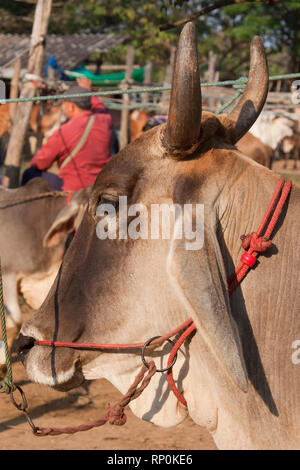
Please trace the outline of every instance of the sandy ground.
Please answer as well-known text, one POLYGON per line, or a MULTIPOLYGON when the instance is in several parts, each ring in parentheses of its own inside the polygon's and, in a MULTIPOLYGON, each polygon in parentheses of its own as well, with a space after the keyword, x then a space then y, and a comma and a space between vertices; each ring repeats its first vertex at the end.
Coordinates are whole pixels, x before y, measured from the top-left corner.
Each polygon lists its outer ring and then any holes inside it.
MULTIPOLYGON (((178 449, 195 450, 212 450, 217 448, 206 430, 198 426, 189 418, 176 427, 165 429, 143 421, 135 417, 128 407, 126 410, 127 422, 124 426, 113 426, 109 424, 91 430, 69 435, 38 437, 34 436, 22 412, 15 408, 6 394, 1 394, 0 399, 0 450, 133 450, 155 450, 159 449, 174 450, 178 449)), ((22 387, 28 401, 29 413, 35 425, 41 427, 53 426, 58 427, 74 426, 104 417, 109 403, 114 404, 120 399, 121 395, 107 380, 98 380, 89 383, 89 396, 77 397, 73 395, 55 391, 47 387, 31 383, 28 379, 22 364, 18 361, 17 356, 13 352, 13 378, 15 383, 22 387)), ((31 313, 27 306, 23 305, 24 317, 28 318, 31 313)), ((21 400, 19 393, 15 391, 14 396, 16 401, 20 404, 21 400)))

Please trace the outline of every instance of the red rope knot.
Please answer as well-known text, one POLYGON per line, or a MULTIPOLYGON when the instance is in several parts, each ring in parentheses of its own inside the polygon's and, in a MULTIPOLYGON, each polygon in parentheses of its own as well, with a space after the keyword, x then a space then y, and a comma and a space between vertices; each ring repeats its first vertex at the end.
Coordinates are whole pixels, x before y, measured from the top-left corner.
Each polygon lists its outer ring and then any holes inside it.
POLYGON ((112 425, 116 425, 120 426, 125 424, 127 419, 126 415, 124 412, 124 407, 119 404, 117 404, 112 407, 110 407, 105 417, 110 424, 112 425))
POLYGON ((246 235, 243 235, 240 237, 242 241, 242 246, 246 251, 250 248, 252 252, 263 252, 267 250, 272 244, 272 241, 265 237, 260 237, 254 232, 251 233, 246 235))
POLYGON ((139 397, 143 390, 148 386, 150 381, 152 377, 156 372, 156 367, 154 362, 150 361, 149 365, 149 369, 145 366, 142 367, 140 371, 137 375, 133 383, 129 388, 127 392, 122 398, 119 402, 112 407, 110 407, 105 417, 108 422, 113 425, 122 425, 126 423, 127 418, 124 412, 124 408, 133 400, 139 397))

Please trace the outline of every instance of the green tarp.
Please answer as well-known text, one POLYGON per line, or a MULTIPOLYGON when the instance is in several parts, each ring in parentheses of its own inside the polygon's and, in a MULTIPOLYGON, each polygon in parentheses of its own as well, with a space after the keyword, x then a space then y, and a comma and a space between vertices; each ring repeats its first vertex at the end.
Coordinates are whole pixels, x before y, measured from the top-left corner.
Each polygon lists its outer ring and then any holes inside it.
MULTIPOLYGON (((121 72, 109 74, 105 74, 97 75, 93 73, 84 67, 84 66, 79 69, 74 70, 70 71, 65 71, 65 74, 74 79, 84 77, 88 78, 92 81, 92 85, 97 86, 118 86, 125 77, 125 72, 121 72)), ((144 82, 144 75, 145 67, 137 69, 132 71, 132 79, 137 82, 144 82)))

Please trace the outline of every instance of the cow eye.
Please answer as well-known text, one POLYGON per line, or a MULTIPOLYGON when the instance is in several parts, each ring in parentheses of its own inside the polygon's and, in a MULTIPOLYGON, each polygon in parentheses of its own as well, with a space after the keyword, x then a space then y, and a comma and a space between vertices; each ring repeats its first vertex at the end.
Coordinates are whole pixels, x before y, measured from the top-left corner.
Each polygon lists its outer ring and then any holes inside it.
POLYGON ((119 201, 117 197, 111 195, 107 195, 103 194, 105 195, 101 195, 99 199, 98 205, 105 204, 111 205, 117 210, 119 205, 119 201))

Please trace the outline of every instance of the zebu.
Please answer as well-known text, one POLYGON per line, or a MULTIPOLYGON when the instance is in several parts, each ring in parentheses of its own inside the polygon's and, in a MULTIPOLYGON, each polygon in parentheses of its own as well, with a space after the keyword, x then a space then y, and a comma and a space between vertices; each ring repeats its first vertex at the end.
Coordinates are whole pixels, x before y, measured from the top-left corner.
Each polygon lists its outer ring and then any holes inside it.
MULTIPOLYGON (((83 210, 86 206, 91 187, 86 188, 77 193, 69 194, 71 198, 67 205, 67 193, 53 191, 48 183, 41 178, 34 178, 24 186, 13 190, 0 187, 0 253, 7 320, 7 333, 9 350, 11 349, 14 341, 18 335, 22 324, 22 315, 19 303, 18 295, 22 294, 28 305, 34 309, 38 309, 44 300, 57 274, 65 249, 65 244, 69 233, 78 226, 81 220, 83 210)), ((4 348, 0 348, 0 371, 6 370, 4 348)))
POLYGON ((300 136, 299 132, 295 132, 292 136, 284 138, 280 146, 279 151, 283 153, 284 155, 284 162, 282 166, 283 170, 287 168, 289 159, 293 159, 293 170, 297 170, 298 167, 297 164, 299 158, 300 148, 300 136))
MULTIPOLYGON (((131 410, 139 417, 162 426, 171 426, 180 423, 188 413, 194 421, 208 429, 219 447, 243 449, 298 448, 300 444, 299 370, 291 361, 292 344, 299 334, 300 325, 299 308, 299 219, 300 189, 293 186, 288 204, 280 218, 273 240, 275 245, 266 256, 260 256, 257 268, 249 273, 229 299, 226 281, 241 257, 240 235, 257 229, 278 183, 279 176, 242 155, 234 145, 250 128, 262 109, 268 90, 268 71, 262 44, 257 36, 252 42, 249 80, 241 100, 230 116, 215 116, 210 113, 201 113, 201 97, 195 27, 189 22, 182 31, 176 58, 168 122, 145 133, 111 160, 98 177, 91 194, 88 207, 78 231, 63 260, 60 271, 45 301, 37 313, 22 327, 19 347, 30 380, 65 390, 76 386, 86 379, 106 378, 122 392, 126 392, 140 366, 139 352, 83 351, 70 348, 54 348, 35 344, 35 340, 50 340, 101 343, 135 343, 172 330, 191 316, 198 330, 196 334, 184 343, 173 370, 178 387, 183 393, 187 403, 186 407, 179 403, 168 387, 166 376, 156 373, 141 396, 131 403, 131 410), (204 244, 200 250, 187 250, 184 239, 176 236, 178 225, 174 224, 171 239, 116 238, 98 239, 96 232, 101 206, 109 201, 116 206, 120 196, 127 196, 130 205, 141 201, 146 207, 159 203, 173 204, 204 203, 204 244)), ((158 363, 162 352, 156 347, 150 353, 158 363)))
POLYGON ((288 113, 283 110, 278 109, 273 111, 263 111, 250 130, 250 133, 257 137, 265 144, 271 148, 277 153, 279 158, 283 158, 284 160, 282 168, 287 168, 288 159, 293 159, 294 163, 293 167, 297 170, 297 163, 299 151, 300 138, 299 133, 300 126, 299 121, 299 113, 288 113))
POLYGON ((270 169, 272 168, 272 165, 274 158, 275 151, 269 146, 265 144, 259 139, 257 138, 248 131, 236 144, 237 149, 242 153, 246 155, 255 161, 265 166, 270 169))
MULTIPOLYGON (((39 104, 33 104, 29 125, 24 145, 24 151, 27 153, 35 154, 39 147, 44 144, 51 135, 57 129, 66 121, 66 117, 63 112, 62 106, 43 101, 39 104)), ((0 106, 0 156, 3 161, 6 153, 8 144, 11 127, 12 124, 10 116, 10 104, 4 104, 0 106)))
MULTIPOLYGON (((236 144, 237 148, 245 155, 251 158, 255 161, 271 169, 275 152, 270 146, 265 144, 259 139, 249 132, 247 132, 236 144)), ((145 110, 134 110, 130 115, 129 119, 130 121, 130 131, 131 141, 133 141, 141 135, 146 130, 148 130, 162 122, 167 120, 167 116, 155 116, 151 117, 149 112, 145 110)))
POLYGON ((250 129, 250 133, 254 135, 267 145, 269 145, 274 151, 284 138, 292 136, 294 132, 296 124, 295 120, 290 118, 285 115, 281 115, 282 111, 274 111, 264 110, 250 129))

